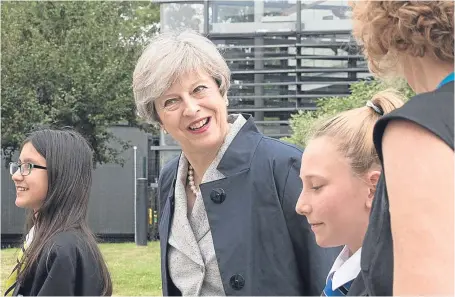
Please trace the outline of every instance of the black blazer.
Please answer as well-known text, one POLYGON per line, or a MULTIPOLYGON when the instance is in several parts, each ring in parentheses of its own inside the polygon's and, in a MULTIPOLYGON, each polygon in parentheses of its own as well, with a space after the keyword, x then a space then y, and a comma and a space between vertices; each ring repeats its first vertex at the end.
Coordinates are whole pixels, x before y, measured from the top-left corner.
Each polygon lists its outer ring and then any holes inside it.
POLYGON ((348 291, 347 296, 368 296, 368 293, 366 289, 365 283, 363 277, 361 273, 359 273, 359 275, 354 279, 352 284, 348 291))
POLYGON ((87 244, 81 232, 75 231, 66 231, 57 234, 46 244, 38 259, 37 263, 33 267, 30 273, 26 275, 24 281, 18 284, 13 293, 14 296, 20 295, 29 296, 99 296, 102 294, 103 282, 99 267, 91 253, 87 244))

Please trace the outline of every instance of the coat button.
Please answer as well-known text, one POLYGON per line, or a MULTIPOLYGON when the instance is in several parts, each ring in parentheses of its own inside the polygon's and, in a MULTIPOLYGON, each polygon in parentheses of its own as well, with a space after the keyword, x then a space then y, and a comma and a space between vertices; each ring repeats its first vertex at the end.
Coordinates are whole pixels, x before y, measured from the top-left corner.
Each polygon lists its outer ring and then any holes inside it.
POLYGON ((242 289, 244 287, 245 283, 245 281, 242 275, 238 274, 234 274, 230 279, 230 284, 233 289, 238 290, 242 289))
POLYGON ((225 200, 226 196, 226 195, 225 191, 221 188, 216 188, 218 189, 213 189, 210 195, 211 200, 215 203, 220 204, 225 200))

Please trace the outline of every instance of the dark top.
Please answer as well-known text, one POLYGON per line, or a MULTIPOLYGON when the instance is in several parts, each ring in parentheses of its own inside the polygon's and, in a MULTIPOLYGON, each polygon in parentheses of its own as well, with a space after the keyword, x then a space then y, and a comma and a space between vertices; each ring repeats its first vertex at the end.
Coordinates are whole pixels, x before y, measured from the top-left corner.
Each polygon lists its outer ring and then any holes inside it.
MULTIPOLYGON (((390 224, 389 203, 386 184, 382 175, 378 183, 377 192, 372 207, 368 229, 363 244, 361 262, 361 273, 363 278, 369 295, 391 296, 393 292, 393 244, 390 224)), ((375 127, 373 136, 376 149, 383 164, 382 145, 382 138, 386 127, 389 122, 393 120, 408 120, 426 129, 444 141, 450 148, 454 149, 454 82, 449 82, 436 90, 431 92, 420 94, 414 97, 402 107, 386 115, 378 121, 375 127)))
POLYGON ((57 234, 51 238, 44 248, 38 259, 37 263, 28 274, 20 285, 16 287, 13 295, 36 296, 99 296, 102 294, 103 282, 101 274, 96 261, 89 249, 87 242, 79 231, 66 231, 57 234))

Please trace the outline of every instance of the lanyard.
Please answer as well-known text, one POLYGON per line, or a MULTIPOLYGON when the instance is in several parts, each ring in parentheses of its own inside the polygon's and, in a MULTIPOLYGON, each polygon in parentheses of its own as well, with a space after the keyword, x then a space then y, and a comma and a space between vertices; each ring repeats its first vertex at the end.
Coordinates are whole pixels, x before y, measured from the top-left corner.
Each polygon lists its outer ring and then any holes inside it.
POLYGON ((448 75, 448 76, 444 78, 440 84, 439 84, 437 88, 439 88, 446 84, 450 82, 453 82, 455 78, 454 76, 454 72, 453 72, 448 75))

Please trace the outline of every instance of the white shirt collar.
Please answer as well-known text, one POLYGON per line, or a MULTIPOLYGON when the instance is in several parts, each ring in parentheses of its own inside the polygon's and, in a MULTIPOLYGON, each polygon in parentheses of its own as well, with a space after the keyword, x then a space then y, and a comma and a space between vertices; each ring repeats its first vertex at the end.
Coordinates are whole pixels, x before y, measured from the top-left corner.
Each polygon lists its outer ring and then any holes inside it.
POLYGON ((349 255, 349 250, 347 246, 345 246, 336 259, 328 275, 327 280, 333 275, 332 282, 332 290, 336 289, 350 281, 356 278, 360 271, 361 248, 354 253, 350 258, 349 255))
POLYGON ((34 231, 35 229, 33 225, 32 228, 31 228, 26 236, 26 240, 25 245, 27 247, 29 247, 33 239, 34 235, 34 231))

